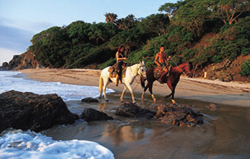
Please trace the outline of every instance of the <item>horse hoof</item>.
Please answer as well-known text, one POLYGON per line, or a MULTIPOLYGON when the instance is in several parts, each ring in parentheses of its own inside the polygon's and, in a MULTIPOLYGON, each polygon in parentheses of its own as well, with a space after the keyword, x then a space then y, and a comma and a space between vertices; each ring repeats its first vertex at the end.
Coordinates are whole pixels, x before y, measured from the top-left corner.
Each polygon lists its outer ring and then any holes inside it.
POLYGON ((172 99, 172 104, 177 104, 175 100, 172 99))

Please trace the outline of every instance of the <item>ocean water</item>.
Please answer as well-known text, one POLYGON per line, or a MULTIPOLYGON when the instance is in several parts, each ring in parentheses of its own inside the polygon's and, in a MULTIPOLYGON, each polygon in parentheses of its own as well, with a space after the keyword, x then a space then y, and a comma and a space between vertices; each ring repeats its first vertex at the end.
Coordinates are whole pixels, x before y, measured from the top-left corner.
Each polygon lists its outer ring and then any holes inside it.
MULTIPOLYGON (((41 134, 28 131, 14 130, 10 130, 8 131, 4 131, 0 136, 0 159, 15 158, 37 158, 41 159, 45 158, 56 159, 72 158, 101 159, 110 159, 115 158, 113 154, 110 150, 95 142, 88 141, 84 140, 77 140, 77 139, 65 141, 56 141, 51 139, 51 138, 41 134)), ((97 97, 99 94, 99 87, 77 85, 63 84, 59 82, 41 82, 25 78, 20 72, 4 71, 0 71, 0 93, 12 90, 23 92, 32 92, 38 94, 48 94, 55 93, 59 95, 64 101, 75 100, 80 100, 86 97, 97 97)), ((107 89, 107 93, 115 92, 111 89, 107 89)))

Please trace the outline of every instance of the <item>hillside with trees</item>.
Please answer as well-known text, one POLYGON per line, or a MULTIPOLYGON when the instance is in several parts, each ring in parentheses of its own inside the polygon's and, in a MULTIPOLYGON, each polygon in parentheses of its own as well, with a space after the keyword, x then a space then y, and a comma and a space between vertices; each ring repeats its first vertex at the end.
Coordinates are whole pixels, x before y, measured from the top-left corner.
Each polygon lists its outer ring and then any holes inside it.
POLYGON ((146 62, 146 67, 148 68, 154 65, 154 57, 159 50, 160 45, 165 45, 165 53, 172 56, 172 65, 178 64, 189 61, 193 62, 195 72, 196 76, 204 76, 204 71, 208 74, 207 78, 214 79, 219 79, 223 81, 228 81, 237 80, 250 82, 250 0, 186 0, 175 3, 166 3, 159 7, 160 14, 153 14, 143 18, 137 18, 131 14, 124 18, 118 19, 118 15, 114 13, 105 13, 105 23, 87 23, 83 21, 76 21, 64 27, 52 27, 33 36, 31 40, 32 44, 29 48, 29 51, 33 52, 41 65, 52 68, 89 68, 100 69, 115 64, 115 53, 120 45, 124 45, 126 49, 126 55, 128 58, 128 66, 143 60, 146 62))

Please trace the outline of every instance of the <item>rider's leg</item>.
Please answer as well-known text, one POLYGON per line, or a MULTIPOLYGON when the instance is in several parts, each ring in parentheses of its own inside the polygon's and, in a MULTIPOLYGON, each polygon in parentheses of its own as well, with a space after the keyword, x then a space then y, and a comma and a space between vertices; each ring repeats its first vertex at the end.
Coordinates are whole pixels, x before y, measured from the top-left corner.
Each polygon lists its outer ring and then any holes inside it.
POLYGON ((115 83, 117 87, 119 82, 120 77, 119 76, 117 72, 116 78, 116 82, 115 83))
POLYGON ((167 75, 169 71, 168 70, 167 68, 164 68, 159 79, 157 80, 161 83, 163 83, 163 79, 165 76, 166 75, 167 75))

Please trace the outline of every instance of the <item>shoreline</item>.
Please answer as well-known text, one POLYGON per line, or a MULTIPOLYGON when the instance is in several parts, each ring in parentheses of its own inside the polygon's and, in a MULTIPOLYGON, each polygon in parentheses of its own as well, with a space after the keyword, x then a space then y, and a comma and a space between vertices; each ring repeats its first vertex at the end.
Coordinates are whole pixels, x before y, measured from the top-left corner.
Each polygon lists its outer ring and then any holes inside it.
MULTIPOLYGON (((228 82, 215 81, 206 79, 198 78, 188 78, 182 75, 177 85, 175 93, 175 98, 191 99, 208 102, 229 105, 239 106, 250 107, 250 83, 228 82)), ((95 86, 99 87, 99 79, 101 70, 87 69, 26 69, 24 70, 19 70, 24 74, 26 74, 28 78, 35 80, 46 82, 59 82, 67 84, 82 85, 95 86)), ((167 84, 161 84, 157 81, 155 81, 153 87, 153 93, 156 95, 165 96, 170 93, 170 89, 168 88, 167 84)), ((132 85, 133 91, 141 94, 143 90, 140 85, 140 80, 138 75, 132 85)), ((123 90, 123 86, 121 83, 117 88, 114 83, 108 84, 108 88, 121 92, 123 90)), ((145 94, 145 98, 151 98, 149 91, 147 90, 145 94)), ((127 89, 128 96, 130 94, 127 89)))

